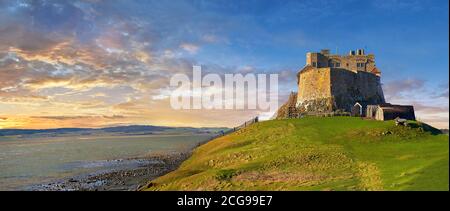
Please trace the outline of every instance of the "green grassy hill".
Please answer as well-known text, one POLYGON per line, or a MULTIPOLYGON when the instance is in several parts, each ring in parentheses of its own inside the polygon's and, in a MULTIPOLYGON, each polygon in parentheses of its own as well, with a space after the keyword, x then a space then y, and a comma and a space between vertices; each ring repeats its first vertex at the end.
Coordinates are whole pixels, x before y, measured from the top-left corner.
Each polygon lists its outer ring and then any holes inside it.
POLYGON ((348 117, 311 118, 267 121, 258 123, 237 132, 214 140, 197 148, 189 159, 182 164, 180 168, 149 183, 143 190, 445 190, 449 191, 449 136, 442 134, 430 127, 418 123, 412 122, 410 127, 396 126, 393 121, 381 122, 348 117))

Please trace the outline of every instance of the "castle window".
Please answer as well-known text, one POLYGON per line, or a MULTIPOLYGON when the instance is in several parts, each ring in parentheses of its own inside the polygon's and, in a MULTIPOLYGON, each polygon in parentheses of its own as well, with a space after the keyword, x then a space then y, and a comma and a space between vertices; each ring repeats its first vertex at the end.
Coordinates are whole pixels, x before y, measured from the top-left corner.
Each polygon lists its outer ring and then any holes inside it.
POLYGON ((312 62, 312 65, 313 67, 317 67, 317 63, 316 62, 312 62))
POLYGON ((336 67, 340 67, 340 63, 336 63, 336 67))

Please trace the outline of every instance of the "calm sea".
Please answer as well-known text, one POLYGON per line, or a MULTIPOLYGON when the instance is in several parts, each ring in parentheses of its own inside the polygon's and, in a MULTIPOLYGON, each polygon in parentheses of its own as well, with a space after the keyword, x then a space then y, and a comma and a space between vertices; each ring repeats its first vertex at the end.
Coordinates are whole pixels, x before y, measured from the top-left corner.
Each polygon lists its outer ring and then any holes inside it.
POLYGON ((130 136, 88 137, 84 136, 76 137, 29 138, 5 137, 0 137, 0 190, 24 190, 28 186, 52 181, 73 176, 118 168, 130 167, 133 163, 121 162, 112 162, 123 159, 144 156, 156 152, 162 152, 179 151, 193 147, 199 143, 206 140, 212 136, 209 135, 149 135, 145 136, 130 136))

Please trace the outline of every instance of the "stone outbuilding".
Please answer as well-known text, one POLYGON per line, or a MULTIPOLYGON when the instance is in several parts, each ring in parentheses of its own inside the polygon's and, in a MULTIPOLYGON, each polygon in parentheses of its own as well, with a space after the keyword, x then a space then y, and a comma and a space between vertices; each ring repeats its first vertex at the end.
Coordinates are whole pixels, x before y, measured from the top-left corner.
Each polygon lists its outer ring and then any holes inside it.
MULTIPOLYGON (((383 121, 396 119, 397 117, 400 118, 410 120, 415 120, 415 115, 413 106, 407 105, 402 105, 384 104, 380 104, 382 105, 378 105, 375 114, 375 119, 378 120, 383 121)), ((374 114, 372 109, 370 114, 374 114)))
POLYGON ((378 108, 378 105, 368 105, 367 104, 366 109, 365 117, 373 119, 377 118, 376 117, 376 112, 378 108))

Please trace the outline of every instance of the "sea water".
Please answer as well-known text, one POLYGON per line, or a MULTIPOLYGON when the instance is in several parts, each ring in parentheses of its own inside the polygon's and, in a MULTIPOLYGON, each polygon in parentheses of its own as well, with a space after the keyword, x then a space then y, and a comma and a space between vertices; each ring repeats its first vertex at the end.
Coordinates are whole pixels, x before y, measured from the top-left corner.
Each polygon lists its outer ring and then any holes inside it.
POLYGON ((138 136, 108 136, 100 137, 96 136, 54 137, 25 138, 15 137, 0 137, 0 190, 26 190, 26 187, 35 184, 40 184, 77 175, 128 167, 133 167, 133 165, 139 165, 140 160, 127 161, 127 158, 141 157, 155 152, 164 153, 181 151, 195 146, 199 143, 209 139, 212 135, 140 135, 138 136))

